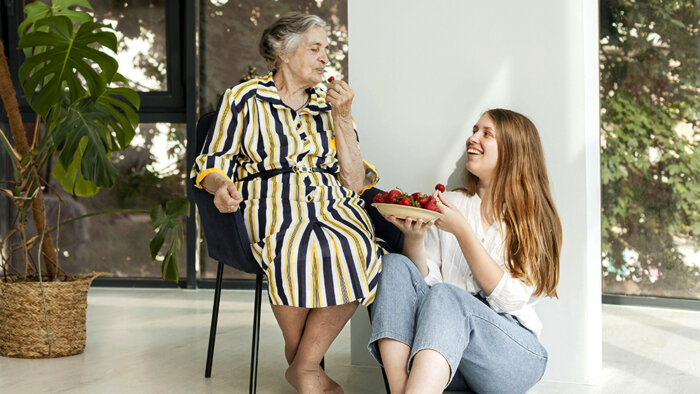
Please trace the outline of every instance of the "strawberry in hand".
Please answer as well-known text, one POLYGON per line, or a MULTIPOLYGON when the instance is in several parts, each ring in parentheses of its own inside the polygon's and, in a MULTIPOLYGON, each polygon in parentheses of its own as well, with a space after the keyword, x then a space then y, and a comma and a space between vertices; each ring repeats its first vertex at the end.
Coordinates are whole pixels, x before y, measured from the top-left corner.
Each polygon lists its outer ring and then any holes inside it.
POLYGON ((435 190, 438 190, 442 193, 446 192, 444 191, 446 190, 444 185, 439 183, 435 186, 435 190))

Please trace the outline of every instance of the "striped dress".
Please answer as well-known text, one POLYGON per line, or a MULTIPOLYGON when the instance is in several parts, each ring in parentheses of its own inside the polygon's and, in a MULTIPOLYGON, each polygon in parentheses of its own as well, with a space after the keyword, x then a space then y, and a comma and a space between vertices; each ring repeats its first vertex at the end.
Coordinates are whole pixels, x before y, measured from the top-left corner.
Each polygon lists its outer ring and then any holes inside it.
MULTIPOLYGON (((337 174, 339 170, 330 105, 325 102, 325 92, 311 87, 309 104, 297 113, 282 103, 270 73, 265 77, 254 79, 227 90, 216 120, 194 165, 191 175, 199 188, 202 179, 211 172, 219 172, 234 182, 243 197, 241 205, 253 254, 267 275, 271 304, 313 308, 344 304, 357 300, 368 306, 374 298, 378 273, 381 269, 381 257, 385 252, 373 235, 373 228, 359 195, 341 185, 337 174), (239 181, 250 175, 263 171, 296 166, 327 168, 332 174, 321 172, 283 173, 264 180, 258 177, 247 181, 239 181)), ((377 182, 376 170, 366 162, 365 190, 377 182)))

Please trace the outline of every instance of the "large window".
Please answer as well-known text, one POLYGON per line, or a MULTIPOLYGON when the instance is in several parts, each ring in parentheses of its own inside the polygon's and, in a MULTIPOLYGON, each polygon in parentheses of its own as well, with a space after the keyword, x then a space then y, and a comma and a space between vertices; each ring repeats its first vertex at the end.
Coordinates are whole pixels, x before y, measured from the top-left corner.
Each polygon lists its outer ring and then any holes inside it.
POLYGON ((600 47, 601 71, 601 153, 603 260, 603 293, 700 299, 700 94, 700 49, 698 33, 699 10, 697 0, 658 0, 646 1, 609 0, 601 2, 600 47))
MULTIPOLYGON (((51 176, 51 162, 44 172, 44 178, 52 184, 45 196, 48 222, 54 224, 59 216, 63 220, 88 213, 116 209, 125 210, 132 209, 148 210, 156 204, 173 198, 186 196, 186 149, 187 133, 182 54, 186 52, 184 46, 185 29, 182 28, 186 2, 182 0, 90 0, 95 20, 114 27, 117 38, 119 72, 126 77, 128 85, 138 91, 141 98, 140 117, 141 121, 135 137, 127 150, 113 154, 111 158, 120 173, 115 186, 112 190, 101 190, 96 196, 89 198, 74 197, 62 190, 51 176)), ((148 242, 153 236, 152 225, 148 213, 118 213, 91 217, 61 227, 54 239, 59 252, 60 264, 63 271, 72 274, 96 271, 113 273, 117 277, 143 278, 148 277, 157 278, 161 276, 160 263, 151 261, 148 242)), ((1 25, 13 75, 23 60, 23 54, 17 50, 17 27, 24 17, 22 10, 26 0, 11 0, 0 3, 1 25)), ((22 113, 27 121, 34 121, 36 116, 23 98, 21 89, 17 89, 22 113)), ((187 243, 182 244, 179 274, 184 277, 187 272, 187 243)), ((0 207, 4 219, 13 218, 13 213, 4 203, 0 207)), ((24 128, 34 131, 34 123, 26 123, 24 128)))

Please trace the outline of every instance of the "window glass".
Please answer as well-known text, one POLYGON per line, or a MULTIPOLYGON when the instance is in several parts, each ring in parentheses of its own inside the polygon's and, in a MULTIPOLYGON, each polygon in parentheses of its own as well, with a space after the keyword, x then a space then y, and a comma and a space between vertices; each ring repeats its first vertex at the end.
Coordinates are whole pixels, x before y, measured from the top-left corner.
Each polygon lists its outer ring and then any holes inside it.
MULTIPOLYGON (((162 123, 149 124, 141 123, 130 148, 112 155, 119 174, 115 187, 109 190, 100 190, 97 195, 89 198, 74 198, 58 187, 62 220, 86 213, 115 209, 137 209, 150 210, 154 205, 170 199, 186 196, 185 181, 185 151, 186 125, 162 123)), ((113 273, 116 277, 161 277, 160 260, 152 263, 148 244, 154 235, 149 213, 117 213, 91 217, 63 226, 54 240, 60 250, 61 268, 71 274, 96 271, 113 273)), ((48 221, 53 222, 58 215, 59 197, 46 193, 48 221)), ((180 277, 186 277, 186 243, 183 237, 179 266, 180 277)))
POLYGON ((700 100, 698 94, 700 57, 698 41, 698 3, 693 0, 680 0, 672 2, 632 2, 620 0, 601 1, 600 77, 601 122, 602 258, 603 291, 607 293, 700 299, 700 100))
POLYGON ((118 41, 118 52, 119 72, 126 77, 129 87, 142 92, 167 90, 166 45, 166 17, 165 0, 91 0, 90 3, 94 10, 95 19, 101 23, 112 25, 115 31, 118 41))
POLYGON ((204 113, 214 110, 220 96, 226 89, 234 86, 252 75, 266 75, 268 71, 262 58, 258 52, 258 44, 263 30, 281 16, 290 11, 298 11, 318 15, 326 22, 329 28, 329 53, 330 63, 326 68, 327 76, 333 75, 337 78, 348 78, 347 53, 347 0, 316 0, 268 1, 251 0, 245 1, 223 0, 208 0, 202 2, 199 34, 200 98, 200 113, 204 113))

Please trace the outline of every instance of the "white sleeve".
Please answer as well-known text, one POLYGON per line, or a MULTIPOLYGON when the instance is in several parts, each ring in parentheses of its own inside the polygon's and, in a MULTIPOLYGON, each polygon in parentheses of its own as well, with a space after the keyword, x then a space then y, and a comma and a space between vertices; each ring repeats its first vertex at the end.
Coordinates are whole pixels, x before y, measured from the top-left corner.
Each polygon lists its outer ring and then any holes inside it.
POLYGON ((435 225, 427 230, 424 241, 426 261, 428 268, 428 274, 424 279, 428 286, 432 286, 443 281, 441 271, 441 259, 442 261, 440 242, 439 231, 435 225))
POLYGON ((528 286, 521 280, 512 278, 507 270, 504 270, 504 274, 496 287, 487 298, 487 300, 492 309, 498 313, 510 313, 520 309, 527 305, 535 288, 534 286, 528 286))

